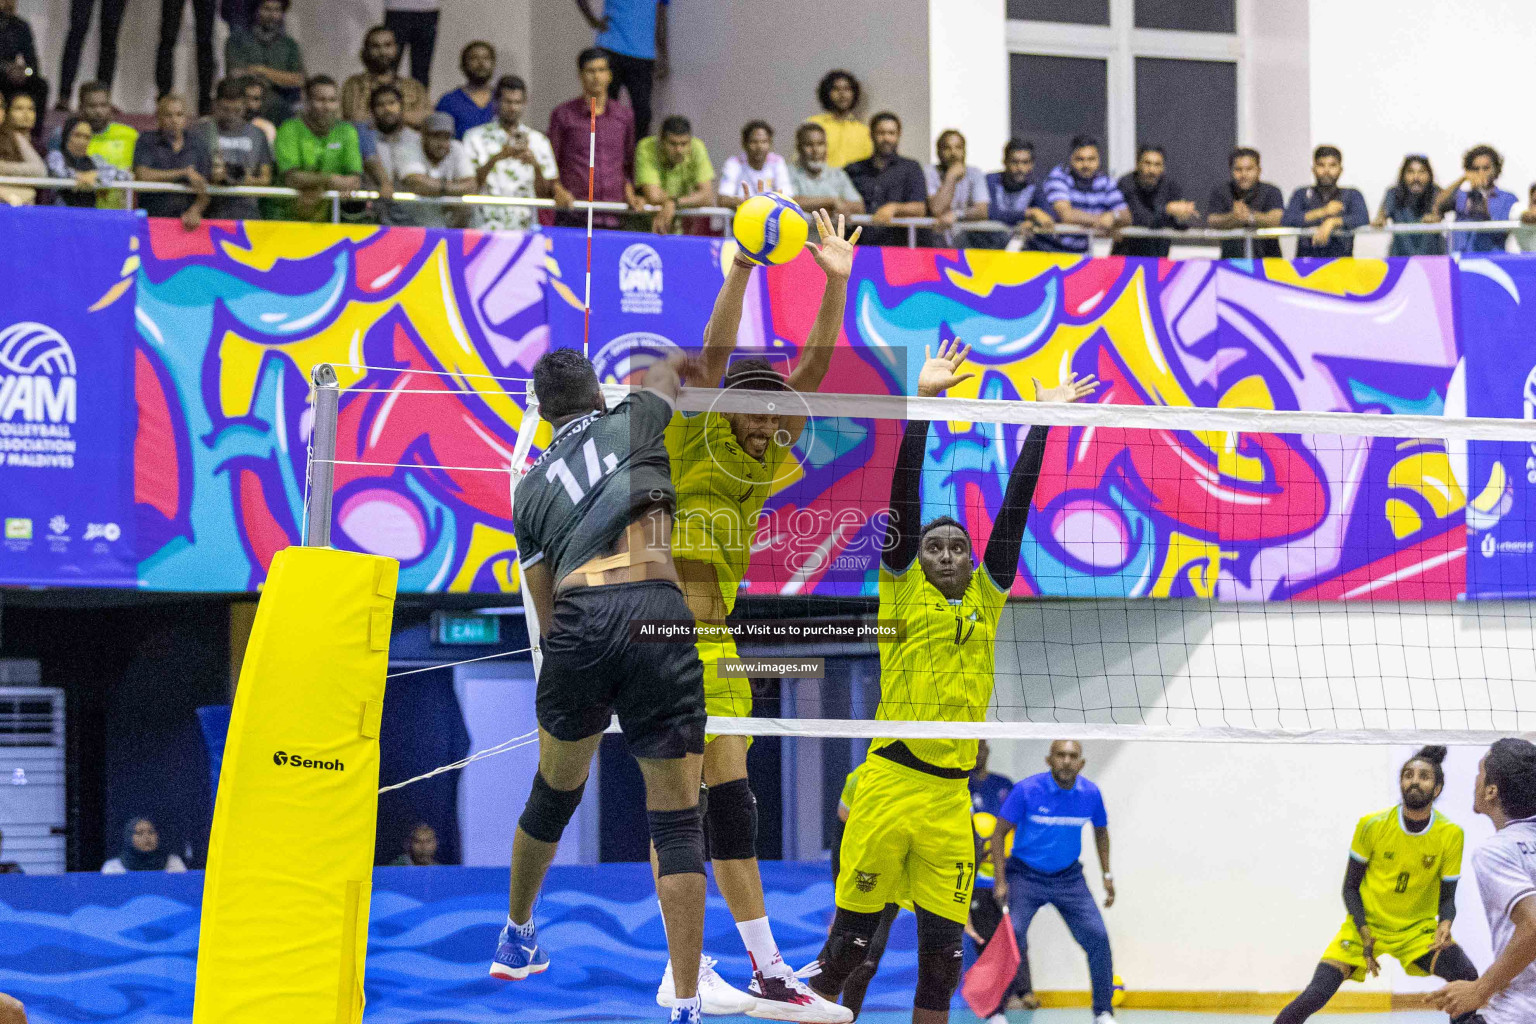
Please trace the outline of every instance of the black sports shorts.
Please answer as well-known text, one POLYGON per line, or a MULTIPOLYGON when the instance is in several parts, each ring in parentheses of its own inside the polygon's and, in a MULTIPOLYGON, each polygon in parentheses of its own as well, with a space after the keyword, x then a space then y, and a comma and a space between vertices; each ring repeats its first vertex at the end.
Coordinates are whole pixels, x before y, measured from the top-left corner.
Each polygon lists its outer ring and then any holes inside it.
POLYGON ((703 668, 692 640, 635 642, 630 635, 634 620, 692 620, 692 615, 677 584, 661 579, 573 589, 556 597, 548 634, 541 642, 543 657, 537 687, 536 708, 539 725, 558 740, 577 741, 605 731, 615 712, 631 753, 638 758, 671 759, 703 752, 706 715, 703 690, 703 668))

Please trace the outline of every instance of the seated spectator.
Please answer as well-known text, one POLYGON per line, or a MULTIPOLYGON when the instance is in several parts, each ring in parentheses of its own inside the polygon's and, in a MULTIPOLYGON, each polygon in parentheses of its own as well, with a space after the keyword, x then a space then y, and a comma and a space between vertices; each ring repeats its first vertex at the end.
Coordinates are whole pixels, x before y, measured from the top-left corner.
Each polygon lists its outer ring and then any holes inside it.
MULTIPOLYGON (((871 156, 848 165, 845 170, 876 224, 889 224, 895 217, 922 217, 928 213, 928 190, 923 168, 916 161, 898 154, 901 135, 901 121, 893 112, 879 112, 870 120, 870 132, 874 148, 871 156)), ((904 228, 874 228, 865 230, 863 237, 866 245, 905 245, 909 237, 904 228)))
MULTIPOLYGON (((1091 136, 1081 135, 1071 139, 1068 162, 1051 169, 1043 184, 1042 199, 1057 224, 1072 224, 1107 232, 1130 223, 1130 214, 1127 202, 1113 179, 1101 170, 1101 151, 1098 141, 1091 136)), ((1037 235, 1034 240, 1037 247, 1056 251, 1086 253, 1091 246, 1088 234, 1064 233, 1056 235, 1037 235)))
MULTIPOLYGON (((113 167, 128 173, 131 179, 132 157, 139 133, 134 127, 112 120, 114 112, 108 88, 96 82, 85 82, 78 89, 78 112, 89 122, 92 132, 89 152, 113 167)), ((96 205, 100 208, 123 209, 126 205, 126 194, 117 190, 97 192, 96 205)), ((61 136, 54 136, 50 141, 50 148, 61 145, 61 136)))
MULTIPOLYGON (((19 91, 11 95, 0 124, 0 176, 41 178, 48 175, 47 167, 32 144, 31 135, 36 119, 36 108, 30 94, 19 91)), ((0 186, 0 201, 12 206, 31 205, 35 202, 35 189, 23 186, 0 186)))
POLYGON ((339 119, 339 94, 334 78, 317 74, 306 83, 304 114, 285 121, 278 130, 274 152, 275 165, 282 184, 300 191, 301 195, 281 208, 282 219, 321 221, 330 219, 328 204, 322 193, 327 190, 351 191, 361 188, 363 164, 356 126, 339 119))
POLYGON ((168 853, 161 848, 159 833, 155 825, 147 818, 139 817, 129 822, 124 831, 124 844, 118 856, 106 861, 101 868, 101 873, 105 875, 124 874, 130 872, 152 871, 172 873, 183 873, 188 870, 182 859, 174 853, 168 853))
POLYGON ((276 126, 289 119, 301 97, 306 78, 306 72, 300 46, 285 30, 284 21, 290 0, 258 0, 254 22, 247 28, 233 29, 225 45, 225 72, 229 75, 241 74, 260 78, 266 89, 261 116, 276 126))
POLYGON ((1536 183, 1532 183, 1528 191, 1528 206, 1521 214, 1519 218, 1524 226, 1516 230, 1514 234, 1521 251, 1526 252, 1536 251, 1536 183))
MULTIPOLYGON (((9 98, 21 93, 31 99, 35 111, 47 110, 48 82, 38 75, 38 61, 33 34, 28 22, 16 14, 17 0, 0 0, 0 96, 9 98)), ((31 141, 40 143, 40 135, 31 141)))
MULTIPOLYGON (((0 874, 26 874, 19 863, 12 861, 0 861, 0 874)), ((3 835, 0 835, 0 845, 3 845, 3 835)))
POLYGON ((209 204, 208 181, 212 174, 212 154, 204 136, 187 132, 187 114, 185 100, 173 93, 161 97, 156 106, 157 129, 142 134, 136 142, 133 176, 140 181, 182 183, 194 189, 194 193, 141 191, 138 205, 147 215, 157 217, 179 217, 186 230, 196 230, 209 204))
MULTIPOLYGON (((1377 216, 1372 221, 1372 226, 1381 227, 1388 223, 1401 224, 1435 223, 1440 220, 1433 210, 1440 191, 1435 184, 1431 164, 1426 156, 1413 154, 1404 158, 1396 183, 1385 191, 1377 216)), ((1436 255, 1444 253, 1443 237, 1433 234, 1393 234, 1388 256, 1436 255)))
MULTIPOLYGON (((461 196, 477 193, 479 185, 474 166, 462 142, 453 138, 455 127, 452 116, 442 112, 435 112, 428 117, 422 132, 423 162, 418 166, 401 168, 400 184, 408 191, 424 196, 461 196)), ((403 204, 396 204, 410 211, 411 223, 424 227, 469 227, 470 211, 465 206, 416 203, 407 207, 403 204)))
POLYGON ((434 828, 424 823, 415 825, 405 842, 403 853, 391 862, 390 866, 435 866, 439 863, 436 858, 438 846, 438 838, 434 828))
POLYGON ((89 152, 93 134, 90 123, 80 114, 68 116, 62 127, 60 148, 50 151, 45 161, 50 177, 74 180, 76 188, 61 190, 58 194, 59 203, 76 207, 96 207, 100 205, 98 197, 104 197, 110 193, 95 191, 95 185, 131 181, 131 172, 108 163, 104 157, 89 152))
MULTIPOLYGON (((1144 145, 1138 150, 1136 170, 1122 177, 1116 184, 1129 207, 1132 225, 1141 227, 1183 229, 1199 216, 1194 202, 1186 199, 1177 183, 1166 174, 1166 152, 1158 145, 1144 145)), ((1171 240, 1164 238, 1118 238, 1112 247, 1112 255, 1167 257, 1171 247, 1171 240)))
POLYGON ((1332 258, 1352 255, 1354 241, 1352 231, 1369 223, 1369 214, 1361 192, 1352 188, 1340 188, 1337 183, 1342 171, 1342 155, 1336 147, 1324 145, 1314 149, 1313 162, 1314 186, 1297 189, 1293 194, 1282 218, 1282 224, 1289 227, 1312 227, 1312 235, 1298 237, 1296 258, 1332 258))
MULTIPOLYGON (((1280 226, 1286 201, 1279 188, 1261 180, 1261 157, 1257 150, 1247 147, 1237 147, 1229 156, 1230 182, 1214 187, 1209 198, 1207 226, 1221 230, 1262 228, 1280 226)), ((1279 239, 1256 239, 1249 243, 1242 239, 1232 239, 1221 242, 1221 257, 1231 259, 1242 258, 1249 255, 1249 244, 1254 258, 1281 258, 1279 239)))
MULTIPOLYGON (((520 124, 527 102, 527 84, 517 75, 505 75, 496 85, 497 119, 466 132, 463 146, 475 177, 475 193, 516 198, 553 198, 562 209, 570 206, 573 197, 561 182, 550 140, 543 133, 520 124)), ((476 227, 498 230, 534 230, 538 225, 535 208, 524 206, 475 205, 472 220, 476 227)))
POLYGON ((464 85, 443 95, 436 104, 435 110, 449 114, 455 122, 455 139, 462 139, 468 130, 491 121, 497 116, 495 91, 491 84, 496 64, 496 52, 491 43, 483 41, 472 41, 462 49, 460 65, 466 81, 464 85))
POLYGON ((609 89, 609 99, 617 100, 621 86, 628 93, 630 106, 634 113, 637 139, 648 137, 652 118, 651 96, 654 80, 667 78, 669 71, 667 9, 671 0, 604 0, 602 17, 597 17, 589 0, 576 0, 577 6, 591 27, 598 33, 594 44, 608 52, 613 76, 609 89))
POLYGON ((797 203, 808 212, 817 209, 848 215, 865 213, 863 200, 843 169, 831 166, 826 162, 827 138, 825 128, 807 121, 798 127, 796 134, 797 159, 789 168, 791 192, 797 203))
POLYGON ((936 143, 937 162, 926 169, 926 186, 928 193, 928 214, 938 220, 937 241, 945 247, 955 245, 957 236, 963 241, 967 236, 952 229, 956 221, 985 220, 989 201, 985 174, 979 168, 966 164, 966 142, 962 133, 953 128, 941 133, 936 143))
MULTIPOLYGON (((582 51, 576 59, 583 94, 556 107, 551 114, 548 136, 557 166, 560 183, 576 201, 589 197, 588 165, 591 118, 595 107, 596 139, 595 172, 592 176, 591 199, 604 202, 625 202, 635 211, 644 209, 644 200, 633 186, 635 140, 633 115, 628 107, 611 101, 607 91, 612 78, 607 52, 594 46, 582 51)), ((613 228, 623 226, 619 215, 605 213, 594 216, 594 226, 613 228)), ((556 224, 585 225, 586 215, 581 211, 556 215, 556 224)))
POLYGON ((266 135, 269 146, 275 142, 276 125, 264 116, 268 89, 265 78, 248 74, 240 79, 243 83, 246 109, 246 117, 249 123, 260 130, 266 135))
POLYGON ((653 217, 652 230, 658 234, 681 233, 684 227, 676 218, 676 210, 711 206, 716 200, 715 173, 704 142, 693 135, 688 118, 673 114, 662 121, 659 134, 641 140, 636 149, 634 164, 635 184, 650 204, 662 207, 653 217))
POLYGON ((1029 243, 1036 228, 1052 229, 1054 221, 1040 205, 1043 195, 1033 177, 1035 160, 1032 142, 1015 138, 1005 144, 1003 155, 1003 171, 987 174, 988 206, 987 219, 1009 225, 1020 248, 1029 243))
POLYGON ((763 120, 752 120, 744 126, 741 133, 743 152, 728 157, 722 167, 717 205, 735 208, 744 200, 743 185, 748 196, 764 192, 775 192, 789 197, 793 190, 787 162, 773 151, 773 129, 763 120))
MULTIPOLYGON (((215 94, 214 114, 207 133, 213 157, 212 183, 223 186, 266 186, 272 184, 273 160, 271 149, 265 133, 248 120, 244 79, 227 78, 218 84, 215 94)), ((222 195, 213 197, 208 213, 209 217, 234 220, 259 219, 260 211, 256 197, 222 195)))
POLYGON ((371 98, 375 90, 386 85, 396 87, 402 99, 404 123, 414 129, 421 125, 430 111, 430 101, 425 87, 413 79, 397 74, 402 55, 394 31, 386 26, 375 26, 366 33, 360 57, 365 70, 346 79, 341 92, 341 115, 343 119, 372 126, 371 98))
POLYGON ((829 166, 843 168, 852 163, 869 158, 875 152, 871 132, 873 122, 867 127, 855 112, 861 101, 862 87, 852 74, 844 70, 833 70, 824 75, 817 87, 817 98, 823 111, 806 119, 823 127, 827 137, 827 162, 829 166))
MULTIPOLYGON (((1453 210, 1455 221, 1504 221, 1512 219, 1512 211, 1517 202, 1517 196, 1497 187, 1496 182, 1502 171, 1502 157, 1492 146, 1478 145, 1467 151, 1463 159, 1464 174, 1439 194, 1434 209, 1438 218, 1453 210)), ((1501 251, 1507 248, 1508 232, 1458 232, 1452 235, 1452 249, 1455 253, 1501 251)))
MULTIPOLYGON (((395 84, 384 84, 375 89, 370 99, 371 121, 376 133, 377 167, 370 169, 365 157, 365 167, 381 190, 392 193, 404 175, 424 166, 425 160, 420 134, 404 123, 402 94, 395 84)), ((391 201, 389 197, 381 197, 378 209, 380 224, 407 225, 414 223, 411 210, 391 201)))

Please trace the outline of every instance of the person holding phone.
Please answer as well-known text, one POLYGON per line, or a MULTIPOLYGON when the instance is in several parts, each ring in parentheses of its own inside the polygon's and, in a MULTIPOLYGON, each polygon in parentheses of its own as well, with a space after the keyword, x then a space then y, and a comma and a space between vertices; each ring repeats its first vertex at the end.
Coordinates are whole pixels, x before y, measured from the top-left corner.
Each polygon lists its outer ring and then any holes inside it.
MULTIPOLYGON (((466 131, 463 144, 475 169, 477 192, 488 195, 527 198, 553 198, 559 207, 568 208, 573 198, 560 182, 552 146, 547 135, 520 123, 527 104, 527 86, 523 79, 515 75, 506 75, 498 80, 495 91, 497 119, 466 131)), ((475 227, 505 230, 530 230, 538 227, 534 208, 529 206, 477 205, 474 212, 475 227)))

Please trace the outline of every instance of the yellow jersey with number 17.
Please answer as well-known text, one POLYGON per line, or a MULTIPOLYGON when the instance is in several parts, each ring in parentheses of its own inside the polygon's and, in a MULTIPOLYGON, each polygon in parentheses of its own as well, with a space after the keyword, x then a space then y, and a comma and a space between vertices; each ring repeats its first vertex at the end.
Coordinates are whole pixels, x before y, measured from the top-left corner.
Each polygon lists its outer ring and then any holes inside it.
POLYGON ((1433 811, 1430 823, 1419 833, 1408 832, 1399 805, 1359 819, 1350 848, 1351 858, 1368 866, 1361 890, 1369 928, 1384 933, 1401 933, 1424 921, 1437 919, 1441 881, 1459 879, 1464 843, 1464 831, 1438 811, 1433 811))

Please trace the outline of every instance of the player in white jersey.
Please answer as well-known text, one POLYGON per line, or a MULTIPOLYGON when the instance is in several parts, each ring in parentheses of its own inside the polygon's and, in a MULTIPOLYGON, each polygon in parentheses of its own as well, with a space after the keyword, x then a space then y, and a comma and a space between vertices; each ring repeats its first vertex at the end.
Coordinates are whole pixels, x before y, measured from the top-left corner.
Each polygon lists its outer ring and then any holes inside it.
POLYGON ((1490 929, 1496 960, 1477 981, 1452 982, 1429 996, 1429 1001, 1455 1018, 1482 1008, 1485 1024, 1529 1024, 1536 1019, 1536 898, 1536 856, 1536 746, 1525 740, 1508 738, 1495 742, 1481 762, 1474 797, 1474 810, 1490 817, 1498 831, 1494 837, 1474 851, 1472 861, 1490 929))

